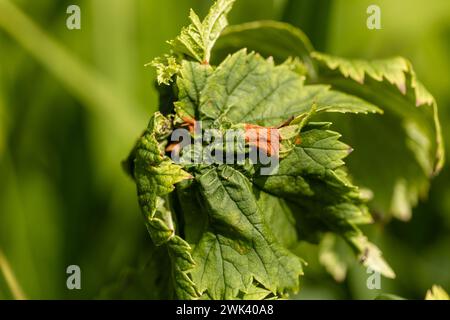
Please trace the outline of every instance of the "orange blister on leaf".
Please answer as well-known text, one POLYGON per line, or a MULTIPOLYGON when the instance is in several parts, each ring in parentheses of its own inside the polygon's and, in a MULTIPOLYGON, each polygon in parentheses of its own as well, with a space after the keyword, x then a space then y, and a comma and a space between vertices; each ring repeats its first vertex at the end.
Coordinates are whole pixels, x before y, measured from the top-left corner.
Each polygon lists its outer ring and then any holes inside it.
POLYGON ((278 155, 280 147, 280 134, 278 128, 268 127, 264 127, 256 125, 249 124, 245 124, 245 138, 246 142, 255 147, 264 151, 268 155, 278 155))

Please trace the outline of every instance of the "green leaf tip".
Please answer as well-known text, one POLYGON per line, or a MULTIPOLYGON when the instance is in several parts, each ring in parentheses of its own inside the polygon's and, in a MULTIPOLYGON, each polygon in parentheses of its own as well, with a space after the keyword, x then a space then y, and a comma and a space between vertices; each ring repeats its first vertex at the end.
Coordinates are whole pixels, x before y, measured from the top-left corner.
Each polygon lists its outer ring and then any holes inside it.
POLYGON ((181 67, 177 61, 176 57, 166 54, 164 56, 156 58, 145 66, 150 65, 156 68, 157 74, 157 81, 159 85, 163 84, 168 85, 172 82, 173 76, 177 74, 180 71, 181 67))
POLYGON ((183 55, 191 58, 203 64, 209 64, 212 49, 223 30, 229 24, 226 17, 232 7, 235 0, 217 0, 210 10, 208 14, 202 22, 197 14, 191 9, 189 17, 191 21, 190 25, 183 28, 179 36, 168 42, 172 48, 172 52, 156 58, 148 64, 156 68, 157 74, 157 81, 159 85, 163 84, 168 85, 173 81, 173 77, 181 71, 181 64, 180 60, 183 55))
POLYGON ((192 23, 188 26, 183 28, 180 35, 169 43, 175 51, 186 55, 202 63, 207 64, 209 63, 213 46, 228 23, 226 16, 232 8, 235 0, 217 0, 211 8, 202 22, 196 13, 191 9, 189 17, 192 23))

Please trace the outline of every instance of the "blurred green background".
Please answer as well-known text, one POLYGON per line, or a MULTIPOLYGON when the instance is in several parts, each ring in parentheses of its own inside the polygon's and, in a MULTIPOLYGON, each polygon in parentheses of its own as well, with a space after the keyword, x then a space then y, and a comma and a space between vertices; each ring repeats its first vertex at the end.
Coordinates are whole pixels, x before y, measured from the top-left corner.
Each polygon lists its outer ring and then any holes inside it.
MULTIPOLYGON (((134 184, 121 170, 120 162, 127 154, 152 112, 158 109, 157 94, 153 84, 155 71, 143 65, 168 50, 165 40, 174 38, 187 20, 188 11, 191 7, 203 15, 212 2, 207 0, 69 0, 0 0, 0 264, 8 264, 26 297, 34 299, 100 298, 103 289, 146 261, 151 244, 138 209, 134 184), (82 274, 82 290, 67 290, 66 285, 66 267, 72 264, 80 265, 82 274), (81 7, 81 30, 68 30, 66 9, 72 3, 81 7)), ((302 28, 311 39, 316 49, 345 57, 378 58, 401 55, 411 60, 419 77, 437 99, 448 151, 450 148, 450 4, 449 0, 329 0, 238 0, 230 16, 231 23, 265 19, 284 20, 302 28), (368 30, 366 9, 372 3, 381 7, 382 30, 368 30)), ((302 249, 304 258, 311 264, 305 269, 304 286, 297 298, 353 299, 372 298, 384 291, 413 299, 423 299, 428 288, 437 283, 450 290, 450 169, 449 165, 433 182, 429 198, 420 203, 409 223, 393 221, 388 225, 370 227, 368 232, 397 273, 396 280, 382 279, 382 290, 367 290, 365 269, 354 264, 343 284, 337 284, 317 262, 317 248, 306 244, 302 249)), ((0 272, 0 299, 14 298, 4 276, 0 272)))

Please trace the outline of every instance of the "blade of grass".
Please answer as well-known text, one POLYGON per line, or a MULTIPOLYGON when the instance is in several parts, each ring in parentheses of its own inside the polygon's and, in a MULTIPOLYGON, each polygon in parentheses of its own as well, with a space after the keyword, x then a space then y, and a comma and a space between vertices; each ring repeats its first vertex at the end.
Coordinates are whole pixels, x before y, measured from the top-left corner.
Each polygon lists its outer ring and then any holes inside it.
MULTIPOLYGON (((10 254, 8 258, 15 262, 15 273, 10 272, 7 274, 16 274, 20 277, 22 285, 26 288, 29 296, 41 292, 42 286, 41 281, 34 256, 33 240, 30 234, 30 229, 27 223, 27 215, 22 196, 23 195, 19 181, 26 181, 18 172, 12 158, 11 149, 7 147, 3 155, 0 159, 0 180, 3 184, 0 196, 0 211, 5 213, 0 216, 0 232, 2 236, 1 241, 5 241, 0 250, 9 249, 10 254)), ((8 267, 4 270, 12 270, 9 266, 8 260, 5 257, 6 264, 1 264, 8 267)), ((16 279, 15 275, 7 279, 16 279)), ((18 283, 18 281, 14 281, 11 283, 18 283)))
POLYGON ((26 300, 26 297, 21 288, 14 274, 6 257, 3 253, 1 249, 0 250, 0 270, 3 275, 11 293, 13 297, 17 300, 26 300))
POLYGON ((116 130, 120 131, 122 136, 128 137, 137 135, 136 124, 140 124, 140 119, 145 119, 136 111, 141 110, 134 101, 120 92, 110 81, 74 56, 48 35, 14 4, 8 0, 0 0, 0 27, 4 30, 57 78, 92 112, 103 117, 108 117, 115 125, 116 130))

